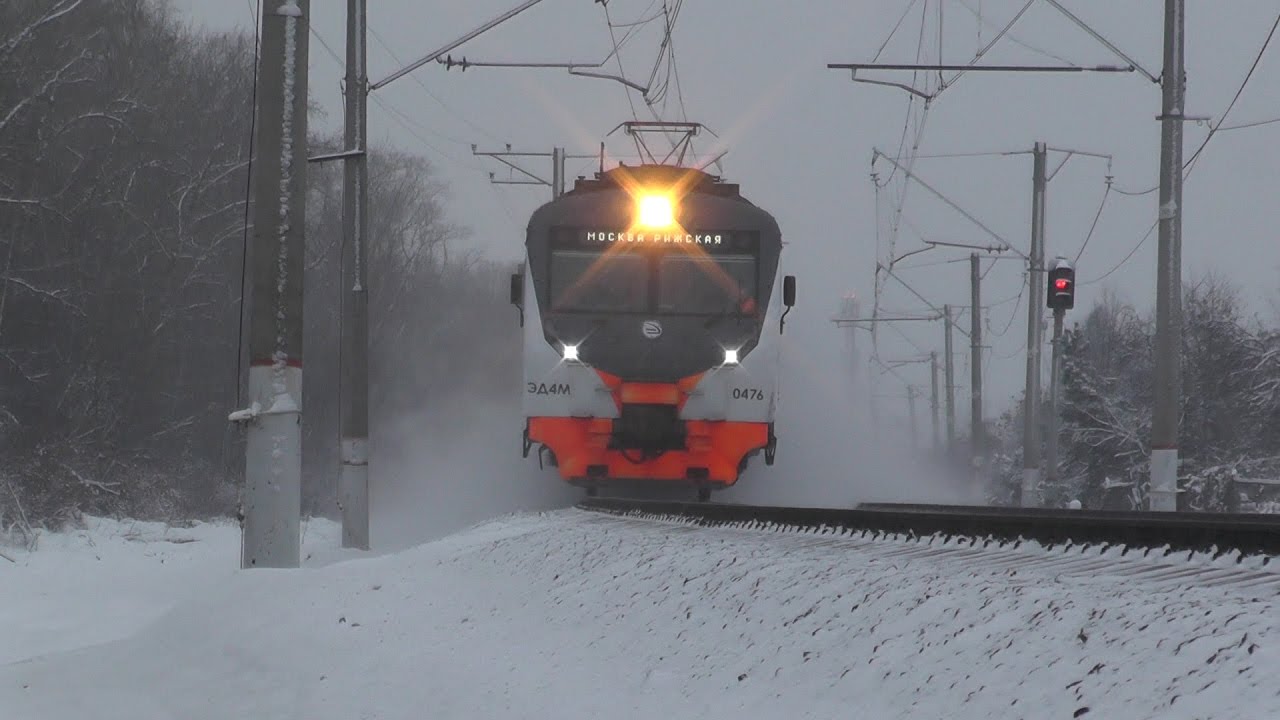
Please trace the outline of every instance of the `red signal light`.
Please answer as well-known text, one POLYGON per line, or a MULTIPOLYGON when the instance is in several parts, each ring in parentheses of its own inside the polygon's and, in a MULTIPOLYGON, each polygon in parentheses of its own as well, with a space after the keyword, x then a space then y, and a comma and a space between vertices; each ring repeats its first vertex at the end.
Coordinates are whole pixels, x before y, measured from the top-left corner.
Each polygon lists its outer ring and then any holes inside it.
POLYGON ((1060 291, 1064 291, 1068 288, 1069 284, 1068 280, 1064 278, 1059 278, 1055 280, 1055 288, 1060 291))

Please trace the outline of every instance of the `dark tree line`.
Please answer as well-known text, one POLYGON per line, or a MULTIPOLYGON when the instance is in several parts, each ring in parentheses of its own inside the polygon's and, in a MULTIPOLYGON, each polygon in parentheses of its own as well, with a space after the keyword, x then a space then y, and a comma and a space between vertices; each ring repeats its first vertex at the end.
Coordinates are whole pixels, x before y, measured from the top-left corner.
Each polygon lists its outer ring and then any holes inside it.
MULTIPOLYGON (((1238 289, 1229 280, 1208 274, 1185 284, 1183 299, 1182 396, 1179 432, 1179 507, 1194 510, 1233 510, 1274 509, 1276 487, 1249 482, 1280 478, 1280 328, 1262 318, 1247 315, 1238 289)), ((1107 295, 1065 334, 1060 446, 1061 470, 1059 483, 1044 487, 1044 504, 1060 508, 1076 498, 1086 507, 1139 508, 1148 492, 1152 396, 1154 320, 1112 295, 1107 295)), ((1004 451, 997 459, 995 493, 997 501, 1015 502, 1020 481, 1022 417, 1020 403, 1000 423, 997 431, 1004 451)))
MULTIPOLYGON (((160 0, 22 0, 0 3, 0 462, 0 532, 82 511, 171 516, 234 511, 243 462, 241 438, 225 419, 236 403, 242 278, 254 71, 254 38, 250 34, 197 31, 183 25, 160 0)), ((438 350, 503 313, 501 273, 474 258, 449 255, 459 230, 444 221, 443 192, 425 159, 397 152, 374 152, 371 162, 372 408, 383 413, 494 371, 438 350), (462 374, 440 383, 442 364, 462 374), (380 380, 393 370, 401 371, 396 386, 380 380)), ((341 239, 341 169, 314 165, 309 173, 306 369, 307 506, 318 511, 331 509, 337 433, 337 271, 341 239)), ((506 331, 469 342, 514 343, 514 334, 506 331)), ((316 149, 337 147, 334 139, 313 138, 316 149)), ((494 357, 513 357, 509 348, 491 348, 494 357)))

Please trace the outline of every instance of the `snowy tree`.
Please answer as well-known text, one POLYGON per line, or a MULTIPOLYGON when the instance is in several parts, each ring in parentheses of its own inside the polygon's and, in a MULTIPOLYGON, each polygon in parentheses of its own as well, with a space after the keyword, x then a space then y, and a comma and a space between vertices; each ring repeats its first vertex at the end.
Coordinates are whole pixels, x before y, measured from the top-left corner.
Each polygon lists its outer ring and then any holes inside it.
POLYGON ((1066 486, 1058 491, 1080 500, 1087 507, 1104 507, 1109 499, 1145 485, 1150 416, 1151 343, 1147 324, 1131 307, 1109 293, 1087 314, 1084 322, 1064 335, 1061 455, 1066 486))
MULTIPOLYGON (((1188 283, 1184 298, 1179 482, 1184 491, 1180 503, 1184 509, 1221 511, 1239 508, 1242 489, 1250 477, 1280 476, 1280 434, 1275 431, 1280 418, 1280 334, 1244 317, 1239 291, 1226 280, 1209 272, 1188 283)), ((1080 499, 1086 507, 1141 507, 1149 478, 1153 322, 1109 292, 1089 311, 1082 322, 1065 332, 1060 445, 1060 481, 1042 487, 1043 501, 1047 506, 1062 506, 1071 499, 1080 499)), ((1004 473, 997 475, 993 496, 1017 498, 1019 448, 1009 452, 1004 473)), ((1021 431, 1021 402, 1015 402, 1004 423, 1010 436, 1021 431)), ((1266 490, 1253 493, 1265 500, 1266 490)))

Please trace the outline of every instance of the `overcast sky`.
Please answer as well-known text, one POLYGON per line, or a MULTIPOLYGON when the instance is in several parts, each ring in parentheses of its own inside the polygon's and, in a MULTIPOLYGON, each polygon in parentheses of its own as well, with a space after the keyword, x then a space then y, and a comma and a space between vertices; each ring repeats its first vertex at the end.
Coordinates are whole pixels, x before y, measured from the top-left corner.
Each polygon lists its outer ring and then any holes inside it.
MULTIPOLYGON (((938 0, 762 2, 685 2, 673 36, 680 91, 672 83, 663 117, 703 122, 725 141, 724 175, 779 219, 786 241, 785 270, 799 276, 800 303, 787 330, 819 370, 835 372, 843 342, 829 320, 847 291, 869 301, 877 249, 877 196, 869 175, 873 148, 897 154, 908 115, 907 92, 850 82, 848 72, 825 69, 828 62, 870 61, 900 18, 904 20, 879 59, 888 62, 936 61, 939 57, 938 0)), ((1116 268, 1103 282, 1081 286, 1074 318, 1079 319, 1104 288, 1114 288, 1145 311, 1154 303, 1156 234, 1132 252, 1155 218, 1156 195, 1125 196, 1157 184, 1160 89, 1140 74, 968 74, 933 100, 917 149, 922 154, 1029 150, 1034 142, 1112 156, 1113 189, 1077 269, 1083 284, 1116 268)), ((376 92, 369 109, 373 140, 426 155, 449 187, 451 220, 471 229, 475 246, 513 263, 521 255, 525 220, 550 195, 547 187, 491 186, 488 172, 507 177, 501 164, 471 155, 470 144, 493 150, 508 142, 517 150, 595 152, 607 132, 633 116, 626 89, 614 82, 568 76, 563 70, 473 68, 464 73, 432 64, 376 92)), ((1254 310, 1275 317, 1268 301, 1280 297, 1280 204, 1277 200, 1280 123, 1218 133, 1185 184, 1184 275, 1211 269, 1236 279, 1254 310)), ((1221 118, 1276 18, 1275 0, 1188 2, 1188 114, 1221 118)), ((589 0, 548 0, 453 53, 473 60, 597 62, 612 48, 602 4, 589 0)), ((921 178, 1023 252, 1029 247, 1031 156, 918 159, 915 169, 921 178)), ((369 75, 376 80, 519 3, 514 0, 369 0, 369 75)), ((995 261, 982 286, 992 348, 985 373, 989 416, 998 414, 1023 384, 1027 297, 1017 300, 1025 272, 1018 261, 995 261)), ((984 63, 1098 64, 1119 62, 1112 53, 1041 0, 982 58, 984 63)), ((1102 199, 1107 161, 1075 155, 1052 180, 1048 190, 1048 255, 1077 256, 1102 199)), ((1162 1, 1105 3, 1064 3, 1153 74, 1161 73, 1162 1)), ((338 56, 313 41, 310 62, 312 98, 328 113, 314 129, 339 130, 345 1, 312 0, 313 30, 338 56)), ((1023 7, 1023 0, 942 0, 942 60, 966 63, 1023 7)), ((894 253, 922 248, 918 233, 931 240, 988 244, 993 238, 917 184, 908 190, 894 253)), ((963 251, 934 250, 902 262, 900 275, 934 304, 968 304, 968 264, 935 262, 965 257, 963 251)), ((1225 125, 1280 117, 1280 38, 1265 55, 1225 125)), ((216 28, 252 28, 255 0, 173 0, 194 22, 216 28)), ((627 77, 645 83, 662 40, 659 21, 630 38, 621 55, 627 77)), ((616 26, 646 18, 662 7, 662 0, 610 0, 607 10, 616 26)), ((894 198, 903 192, 899 174, 880 193, 880 255, 888 259, 894 198)), ((941 349, 941 327, 916 322, 900 328, 920 349, 941 349)), ((919 311, 925 304, 890 280, 881 301, 890 310, 919 311)), ((881 331, 881 355, 906 358, 919 352, 899 334, 881 331)), ((1186 157, 1206 138, 1207 126, 1186 125, 1186 157)), ((900 381, 886 376, 877 391, 889 396, 903 393, 900 381)), ((904 368, 903 375, 928 390, 927 370, 904 368)), ((573 163, 569 176, 593 172, 594 160, 573 163)), ((634 153, 617 135, 608 144, 613 154, 634 153)), ((651 118, 637 92, 629 95, 642 119, 651 118)), ((968 386, 967 360, 961 356, 956 378, 968 386)), ((920 116, 918 101, 906 137, 914 137, 920 116)), ((873 77, 909 82, 909 75, 881 73, 873 77)), ((892 167, 882 159, 875 167, 884 181, 892 167)), ((549 176, 549 160, 528 167, 549 176)), ((708 151, 715 139, 707 136, 696 147, 708 151)), ((967 341, 957 334, 957 354, 967 341)))

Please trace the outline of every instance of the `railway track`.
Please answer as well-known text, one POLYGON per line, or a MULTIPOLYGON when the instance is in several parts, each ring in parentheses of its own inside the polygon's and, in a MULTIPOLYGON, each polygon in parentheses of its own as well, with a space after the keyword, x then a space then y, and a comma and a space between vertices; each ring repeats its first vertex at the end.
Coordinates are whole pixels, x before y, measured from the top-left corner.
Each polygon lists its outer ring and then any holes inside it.
POLYGON ((1263 599, 1280 598, 1280 516, 1209 514, 1156 514, 1121 512, 1070 511, 927 505, 864 504, 852 509, 788 508, 724 504, 645 501, 611 498, 589 498, 577 506, 614 522, 637 523, 668 522, 668 531, 698 532, 698 527, 775 531, 786 536, 779 540, 796 547, 819 548, 826 552, 854 551, 889 563, 925 561, 972 573, 1004 576, 1009 582, 1056 582, 1069 577, 1078 582, 1136 582, 1156 592, 1175 592, 1192 585, 1263 599))
POLYGON ((666 517, 705 526, 753 524, 781 526, 799 530, 825 528, 838 530, 896 534, 911 537, 969 538, 984 545, 1006 546, 1031 540, 1044 546, 1099 546, 1103 550, 1117 548, 1124 552, 1157 550, 1206 554, 1216 558, 1230 553, 1238 560, 1253 556, 1259 566, 1280 567, 1280 516, 1206 513, 1160 513, 895 504, 862 504, 852 509, 780 507, 636 500, 617 498, 587 498, 577 506, 585 510, 616 515, 666 517))

